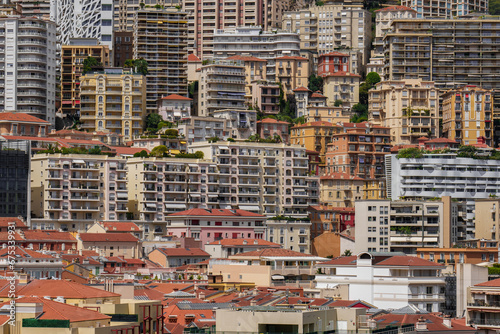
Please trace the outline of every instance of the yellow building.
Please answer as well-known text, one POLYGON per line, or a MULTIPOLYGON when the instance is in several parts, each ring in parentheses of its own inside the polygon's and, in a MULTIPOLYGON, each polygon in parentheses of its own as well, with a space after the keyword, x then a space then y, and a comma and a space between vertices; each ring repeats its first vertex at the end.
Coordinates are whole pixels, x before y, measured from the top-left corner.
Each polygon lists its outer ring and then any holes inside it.
POLYGON ((359 102, 359 89, 360 75, 351 73, 341 72, 329 74, 323 78, 323 90, 329 101, 332 105, 335 101, 340 100, 343 102, 342 107, 351 107, 359 102))
POLYGON ((254 95, 253 92, 253 87, 252 83, 256 80, 267 80, 267 72, 266 70, 267 60, 259 58, 252 56, 246 56, 236 55, 226 58, 229 60, 235 60, 239 61, 243 64, 245 71, 245 99, 247 104, 253 106, 253 102, 252 99, 254 95))
POLYGON ((446 92, 442 95, 443 101, 443 136, 456 141, 463 145, 468 145, 477 144, 477 137, 485 137, 485 143, 491 147, 493 140, 493 132, 492 109, 493 99, 491 91, 478 87, 469 85, 457 89, 453 89, 446 92))
POLYGON ((364 197, 365 180, 359 177, 352 176, 346 173, 333 172, 323 176, 320 179, 320 204, 336 207, 354 207, 354 201, 363 199, 364 197))
POLYGON ((369 199, 367 200, 376 199, 383 199, 387 198, 386 191, 385 178, 378 178, 376 179, 365 179, 364 184, 363 190, 364 194, 364 199, 369 199))
POLYGON ((79 113, 80 107, 80 77, 82 73, 84 60, 88 57, 93 57, 105 67, 110 65, 109 61, 110 55, 109 47, 105 45, 100 45, 98 39, 79 38, 75 39, 70 39, 70 45, 61 45, 61 53, 62 57, 61 66, 61 111, 64 116, 70 114, 74 115, 79 113))
POLYGON ((307 58, 296 56, 284 56, 280 57, 277 57, 275 63, 275 71, 277 80, 282 84, 284 92, 292 93, 292 90, 298 87, 304 86, 308 86, 308 80, 310 73, 310 68, 309 59, 307 58))
POLYGON ((306 148, 306 150, 316 151, 320 153, 320 159, 324 164, 327 146, 331 141, 332 135, 338 132, 340 128, 333 124, 328 122, 320 121, 322 122, 310 122, 292 127, 290 139, 291 144, 296 144, 306 148))
POLYGON ((146 81, 143 75, 120 69, 112 68, 97 72, 91 72, 81 77, 81 114, 80 119, 82 123, 82 128, 91 131, 105 131, 117 133, 123 135, 124 141, 130 141, 135 136, 139 135, 142 131, 144 118, 146 114, 146 81))

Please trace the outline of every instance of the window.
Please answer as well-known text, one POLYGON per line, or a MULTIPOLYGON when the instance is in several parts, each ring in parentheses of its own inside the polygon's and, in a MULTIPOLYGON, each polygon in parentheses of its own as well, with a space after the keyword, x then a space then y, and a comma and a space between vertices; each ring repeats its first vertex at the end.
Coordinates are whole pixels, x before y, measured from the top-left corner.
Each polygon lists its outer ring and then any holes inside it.
POLYGON ((426 287, 426 294, 428 295, 433 294, 433 288, 431 285, 430 287, 426 287))

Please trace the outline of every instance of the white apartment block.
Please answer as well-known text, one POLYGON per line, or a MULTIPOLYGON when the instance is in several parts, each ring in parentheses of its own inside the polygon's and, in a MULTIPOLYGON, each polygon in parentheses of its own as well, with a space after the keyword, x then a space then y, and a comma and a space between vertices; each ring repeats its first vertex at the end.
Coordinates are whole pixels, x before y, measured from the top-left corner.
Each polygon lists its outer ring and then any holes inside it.
POLYGON ((210 138, 217 137, 224 140, 232 136, 235 131, 239 129, 229 129, 228 124, 228 120, 214 117, 207 117, 191 116, 190 118, 184 119, 179 121, 178 129, 178 133, 186 139, 188 146, 196 142, 202 142, 206 141, 210 138))
POLYGON ((252 135, 256 133, 257 112, 255 110, 225 109, 220 110, 215 110, 212 114, 213 117, 226 120, 227 127, 230 132, 230 136, 234 139, 238 139, 242 140, 247 139, 252 135))
POLYGON ((457 202, 452 202, 450 197, 445 197, 438 201, 401 201, 379 200, 360 200, 355 202, 355 231, 356 239, 354 253, 367 252, 402 252, 406 254, 416 255, 416 248, 421 247, 433 247, 448 248, 453 246, 458 240, 465 239, 465 222, 462 218, 465 213, 461 204, 457 202))
POLYGON ((213 115, 214 111, 220 109, 248 109, 245 104, 245 69, 242 62, 237 60, 212 60, 208 65, 204 65, 200 69, 198 101, 198 116, 209 116, 213 115))
POLYGON ((338 286, 348 285, 348 300, 362 300, 382 309, 394 309, 403 307, 410 304, 431 312, 438 312, 442 310, 442 305, 445 301, 445 277, 440 274, 445 266, 426 260, 411 256, 405 256, 401 253, 368 253, 363 252, 355 256, 341 257, 316 265, 324 274, 315 276, 316 289, 332 289, 338 286))
POLYGON ((298 220, 293 221, 283 220, 274 220, 268 219, 265 224, 267 228, 266 231, 266 240, 272 242, 279 243, 283 248, 303 253, 311 254, 311 222, 298 220))
POLYGON ((416 11, 417 18, 425 18, 429 17, 436 18, 447 18, 449 19, 470 14, 471 13, 488 13, 489 0, 402 0, 400 5, 409 7, 416 11))
POLYGON ((317 177, 308 177, 308 160, 305 148, 294 145, 251 142, 222 142, 210 143, 204 142, 191 144, 188 148, 190 152, 202 151, 205 158, 217 163, 219 170, 219 187, 226 192, 221 202, 222 208, 238 208, 259 213, 270 217, 281 215, 296 217, 306 217, 308 206, 313 203, 317 203, 319 182, 317 177))
POLYGON ((225 58, 236 55, 247 56, 252 56, 267 60, 266 77, 268 81, 276 81, 276 77, 275 58, 285 56, 300 56, 300 40, 298 34, 293 32, 276 30, 270 31, 265 31, 260 27, 237 27, 228 29, 220 29, 215 31, 213 37, 213 53, 215 58, 225 58))
POLYGON ((142 0, 138 1, 118 0, 113 0, 113 5, 114 19, 113 21, 114 31, 127 31, 132 32, 134 28, 134 15, 141 7, 141 3, 148 6, 153 7, 158 4, 165 7, 174 7, 181 4, 181 0, 142 0))
MULTIPOLYGON (((391 24, 394 19, 407 19, 416 18, 417 12, 409 7, 401 6, 389 6, 375 11, 376 15, 375 22, 375 37, 373 43, 373 49, 374 56, 382 56, 382 58, 384 54, 383 45, 383 38, 391 29, 391 24)), ((368 74, 371 71, 367 71, 368 74)))
POLYGON ((50 21, 33 18, 19 17, 5 17, 0 19, 0 70, 0 112, 15 112, 26 113, 48 121, 55 127, 56 77, 57 66, 56 55, 56 24, 50 21))
POLYGON ((211 58, 215 56, 214 35, 217 30, 237 27, 260 26, 266 31, 272 28, 280 28, 282 19, 282 13, 289 8, 290 0, 259 0, 243 1, 237 2, 230 0, 199 1, 191 0, 182 0, 183 10, 190 13, 189 18, 188 34, 190 43, 188 47, 199 57, 203 59, 211 58))
POLYGON ((333 4, 327 3, 322 6, 311 5, 308 9, 302 9, 298 11, 284 12, 282 27, 287 30, 295 32, 300 36, 300 42, 301 50, 305 50, 309 51, 313 54, 319 55, 336 51, 345 52, 341 49, 350 49, 362 53, 362 58, 356 60, 352 58, 353 64, 350 69, 355 73, 354 69, 360 69, 368 62, 371 40, 371 13, 363 8, 363 4, 333 4))
POLYGON ((54 228, 59 228, 63 230, 76 231, 80 230, 82 222, 89 228, 96 220, 117 221, 126 220, 128 211, 127 172, 126 160, 121 158, 114 158, 103 155, 88 155, 36 154, 31 161, 31 188, 32 210, 35 217, 32 221, 32 225, 50 224, 54 228))
POLYGON ((397 154, 386 155, 387 197, 395 201, 401 197, 408 199, 426 199, 449 196, 457 200, 466 202, 466 213, 463 218, 467 225, 466 238, 470 239, 474 237, 474 200, 482 198, 488 198, 492 195, 500 196, 500 167, 496 160, 482 160, 458 157, 456 153, 451 152, 442 154, 425 154, 420 158, 397 158, 397 154))
POLYGON ((58 39, 61 44, 68 45, 71 38, 96 38, 100 40, 101 44, 109 46, 110 51, 113 47, 113 0, 61 0, 56 6, 57 10, 56 17, 56 21, 58 28, 58 39))

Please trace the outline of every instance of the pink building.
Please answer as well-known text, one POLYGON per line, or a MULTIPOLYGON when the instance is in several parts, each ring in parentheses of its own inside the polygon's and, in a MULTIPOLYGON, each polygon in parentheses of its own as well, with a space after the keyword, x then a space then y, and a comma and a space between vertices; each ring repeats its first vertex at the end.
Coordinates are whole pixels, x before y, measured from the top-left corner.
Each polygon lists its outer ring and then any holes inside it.
POLYGON ((274 135, 279 135, 282 139, 284 143, 289 143, 289 123, 284 121, 279 121, 275 119, 269 118, 265 118, 257 122, 257 132, 261 138, 274 137, 274 135))
POLYGON ((263 114, 279 114, 279 105, 280 88, 278 84, 265 81, 266 80, 254 80, 251 85, 252 87, 251 92, 252 102, 252 106, 257 106, 263 114))
POLYGON ((191 105, 192 99, 187 97, 176 94, 172 94, 167 96, 160 99, 158 103, 158 113, 163 119, 167 121, 174 122, 180 120, 180 119, 189 117, 191 114, 191 105))
POLYGON ((337 52, 330 52, 332 53, 324 54, 319 56, 318 65, 318 75, 323 77, 334 74, 340 72, 349 72, 349 55, 337 52))
POLYGON ((189 209, 189 210, 173 213, 167 216, 167 228, 169 233, 178 237, 192 237, 199 240, 204 244, 228 238, 235 239, 243 238, 258 239, 263 239, 265 235, 265 228, 264 224, 266 217, 262 215, 239 209, 189 209))

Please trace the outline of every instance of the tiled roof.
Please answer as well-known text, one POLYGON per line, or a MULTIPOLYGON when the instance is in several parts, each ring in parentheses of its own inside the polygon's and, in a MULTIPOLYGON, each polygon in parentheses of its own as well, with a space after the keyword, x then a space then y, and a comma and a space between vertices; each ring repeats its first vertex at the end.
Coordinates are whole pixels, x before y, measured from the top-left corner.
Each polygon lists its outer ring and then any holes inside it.
POLYGON ((299 87, 298 87, 292 90, 295 92, 309 92, 310 90, 308 88, 301 86, 299 87))
POLYGON ((246 246, 244 245, 253 246, 266 246, 281 247, 281 245, 276 243, 272 242, 262 239, 224 239, 220 240, 209 243, 211 245, 237 246, 246 246))
POLYGON ((440 267, 443 265, 427 260, 423 259, 419 257, 411 256, 393 256, 381 261, 376 264, 378 266, 435 266, 440 267))
POLYGON ((74 299, 82 299, 101 298, 118 297, 120 294, 110 292, 100 289, 76 283, 63 280, 34 280, 22 288, 18 291, 18 295, 31 296, 38 296, 55 298, 60 296, 65 298, 74 299))
POLYGON ((311 98, 325 98, 327 97, 320 92, 318 91, 316 92, 314 92, 311 96, 311 98))
POLYGON ((139 240, 135 236, 129 233, 80 233, 79 235, 80 239, 84 242, 136 242, 139 240))
POLYGON ((132 222, 101 222, 102 226, 108 231, 117 232, 128 232, 139 231, 141 230, 139 226, 132 222))
POLYGON ((334 179, 353 180, 363 180, 362 178, 355 176, 353 176, 347 173, 339 172, 332 172, 330 173, 320 177, 320 179, 334 179))
POLYGON ((351 207, 334 207, 321 205, 317 205, 315 206, 309 206, 313 209, 319 211, 330 211, 346 213, 352 212, 353 213, 355 212, 355 208, 351 207))
POLYGON ((5 121, 24 122, 41 123, 45 123, 49 124, 50 122, 44 120, 28 114, 19 112, 20 113, 4 112, 0 112, 0 121, 5 121))
POLYGON ((303 57, 297 56, 283 56, 281 57, 277 57, 276 60, 308 60, 308 59, 303 57))
POLYGON ((252 61, 267 62, 267 60, 252 56, 246 56, 236 55, 226 58, 229 60, 237 60, 248 61, 252 61))
POLYGON ((313 255, 298 252, 286 249, 276 248, 265 248, 265 249, 240 253, 233 256, 234 257, 310 257, 313 255))
POLYGON ((202 60, 197 56, 196 55, 191 53, 190 55, 189 53, 187 60, 193 62, 198 62, 202 60))
POLYGON ((144 286, 136 286, 134 289, 134 299, 139 299, 135 297, 146 297, 145 300, 163 300, 164 298, 165 293, 162 292, 152 288, 144 286))
MULTIPOLYGON (((22 297, 16 300, 16 304, 29 303, 43 304, 43 311, 37 319, 46 320, 68 320, 71 322, 81 322, 95 320, 104 320, 111 319, 111 317, 103 314, 96 311, 71 305, 37 297, 29 296, 31 297, 22 297)), ((11 302, 9 301, 0 304, 0 308, 9 304, 11 302)))
POLYGON ((345 54, 338 52, 334 51, 336 52, 332 52, 325 54, 320 55, 320 57, 333 56, 338 56, 347 57, 350 55, 346 54, 345 54))
POLYGON ((165 100, 186 100, 191 101, 192 99, 188 97, 182 96, 178 94, 171 94, 169 95, 160 99, 165 100))
POLYGON ((392 6, 383 8, 375 11, 376 12, 394 11, 411 11, 416 12, 415 10, 409 7, 405 6, 398 5, 396 6, 392 6))
POLYGON ((25 228, 27 227, 24 222, 20 219, 16 217, 0 217, 0 227, 7 227, 11 225, 8 223, 14 222, 15 224, 15 228, 25 228))
POLYGON ((500 287, 500 278, 498 278, 493 280, 492 280, 477 284, 474 286, 491 287, 500 287))
POLYGON ((210 257, 210 254, 199 248, 158 248, 159 252, 160 251, 167 256, 183 256, 202 257, 210 257))
POLYGON ((67 232, 54 231, 40 230, 27 230, 23 232, 25 241, 55 241, 68 242, 72 242, 77 243, 76 239, 71 233, 67 232))
POLYGON ((358 256, 342 256, 333 259, 329 261, 323 262, 319 265, 356 265, 357 257, 358 256))
POLYGON ((260 217, 265 218, 262 215, 247 211, 239 209, 232 210, 226 209, 200 209, 196 208, 170 214, 167 216, 224 216, 245 217, 249 216, 254 217, 260 217))
MULTIPOLYGON (((0 242, 7 242, 9 239, 9 232, 0 232, 0 242)), ((16 232, 13 234, 15 242, 16 241, 24 241, 24 238, 17 232, 16 232)))
POLYGON ((45 254, 32 250, 17 246, 14 251, 14 254, 12 254, 12 250, 10 250, 10 254, 9 253, 9 249, 7 248, 0 249, 0 258, 5 256, 12 255, 17 255, 22 258, 31 258, 38 259, 42 258, 45 259, 50 258, 54 258, 53 256, 46 254, 45 254))
POLYGON ((147 285, 147 287, 151 289, 154 289, 164 294, 167 294, 177 290, 182 291, 187 291, 194 287, 194 284, 190 283, 158 283, 154 282, 147 285))
POLYGON ((317 121, 315 122, 306 122, 306 123, 294 126, 294 128, 301 127, 322 126, 326 126, 331 127, 335 126, 334 124, 329 122, 323 121, 317 121))
POLYGON ((431 313, 405 314, 394 314, 390 313, 376 316, 373 318, 376 322, 379 329, 385 328, 387 326, 400 326, 406 324, 411 324, 415 325, 420 318, 424 318, 428 333, 429 332, 456 331, 469 331, 471 334, 476 332, 474 328, 463 324, 457 319, 451 319, 451 328, 443 324, 443 318, 431 313))
POLYGON ((289 125, 289 123, 285 121, 279 121, 275 119, 271 118, 264 118, 264 119, 257 121, 257 124, 267 123, 280 124, 289 125))
POLYGON ((116 146, 109 146, 115 151, 116 151, 117 156, 130 155, 134 155, 135 153, 139 153, 144 150, 148 153, 150 153, 150 151, 148 149, 136 147, 116 146))
POLYGON ((459 144, 455 141, 447 138, 434 138, 436 139, 432 139, 425 142, 425 144, 434 143, 448 143, 459 144))

